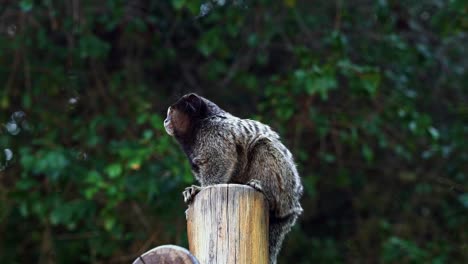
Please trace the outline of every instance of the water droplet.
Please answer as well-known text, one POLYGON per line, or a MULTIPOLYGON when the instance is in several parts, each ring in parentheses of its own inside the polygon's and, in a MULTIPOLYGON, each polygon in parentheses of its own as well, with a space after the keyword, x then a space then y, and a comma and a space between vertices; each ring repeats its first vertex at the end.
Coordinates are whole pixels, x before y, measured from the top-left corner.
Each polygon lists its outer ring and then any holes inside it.
POLYGON ((399 109, 398 111, 398 115, 401 117, 405 117, 406 115, 406 111, 403 109, 399 109))
POLYGON ((88 156, 86 152, 82 151, 81 151, 77 153, 77 158, 78 160, 82 160, 84 161, 88 159, 88 156))
POLYGON ((427 20, 431 17, 430 16, 429 12, 425 11, 423 11, 420 16, 422 20, 427 20))
POLYGON ((411 121, 408 126, 409 130, 413 132, 415 132, 417 129, 417 125, 415 121, 411 121))
POLYGON ((439 137, 440 136, 438 131, 437 129, 433 127, 430 127, 429 126, 428 131, 432 137, 433 139, 437 140, 439 137))
POLYGON ((13 153, 10 149, 6 148, 8 149, 4 149, 5 157, 6 161, 10 161, 13 157, 13 153))
POLYGON ((16 33, 16 29, 17 29, 16 25, 13 24, 8 26, 6 31, 8 35, 8 36, 13 37, 16 33))
POLYGON ((201 4, 200 8, 200 12, 199 16, 204 16, 206 15, 212 10, 213 6, 210 2, 205 3, 201 4))
POLYGON ((16 122, 19 122, 23 120, 26 116, 26 114, 22 111, 18 111, 14 112, 11 116, 11 119, 16 122))
POLYGON ((11 134, 13 135, 17 135, 19 134, 21 130, 17 124, 16 122, 12 121, 8 122, 5 126, 6 130, 11 134))
POLYGON ((76 97, 72 97, 74 98, 71 98, 68 100, 69 104, 76 104, 78 102, 78 98, 76 97))

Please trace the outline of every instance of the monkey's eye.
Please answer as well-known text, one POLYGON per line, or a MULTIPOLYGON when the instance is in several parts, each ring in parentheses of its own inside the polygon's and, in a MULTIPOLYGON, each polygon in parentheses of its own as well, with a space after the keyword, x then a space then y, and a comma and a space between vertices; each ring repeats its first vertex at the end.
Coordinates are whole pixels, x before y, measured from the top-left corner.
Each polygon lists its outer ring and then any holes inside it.
POLYGON ((200 167, 196 164, 193 162, 191 162, 191 168, 195 173, 199 173, 200 169, 200 167))

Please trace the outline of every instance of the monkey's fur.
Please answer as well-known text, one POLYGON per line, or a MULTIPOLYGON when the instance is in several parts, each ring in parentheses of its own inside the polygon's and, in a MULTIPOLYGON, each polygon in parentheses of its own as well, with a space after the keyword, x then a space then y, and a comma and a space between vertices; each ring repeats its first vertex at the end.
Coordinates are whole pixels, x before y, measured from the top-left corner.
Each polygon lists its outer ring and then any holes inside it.
MULTIPOLYGON (((225 183, 237 183, 250 185, 263 193, 269 202, 269 260, 270 264, 275 264, 285 234, 289 232, 302 210, 299 200, 302 194, 303 188, 291 153, 280 141, 279 136, 268 126, 253 120, 238 118, 219 108, 215 103, 195 94, 189 94, 182 97, 168 109, 167 117, 164 122, 165 128, 168 134, 175 137, 188 157, 195 177, 203 186, 225 183)), ((184 194, 185 201, 189 202, 201 187, 193 186, 187 188, 184 194)))

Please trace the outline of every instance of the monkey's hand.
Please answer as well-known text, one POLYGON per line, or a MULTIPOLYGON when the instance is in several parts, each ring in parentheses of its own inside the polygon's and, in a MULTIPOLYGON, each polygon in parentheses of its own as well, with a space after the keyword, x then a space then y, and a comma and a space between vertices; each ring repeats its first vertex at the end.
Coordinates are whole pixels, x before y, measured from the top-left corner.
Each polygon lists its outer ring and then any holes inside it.
POLYGON ((197 185, 192 185, 192 186, 185 188, 185 189, 182 194, 183 194, 184 200, 185 203, 189 204, 193 199, 198 192, 202 190, 202 187, 196 186, 197 185))
POLYGON ((259 180, 254 179, 250 180, 247 184, 249 186, 253 187, 254 189, 263 193, 263 189, 259 180))

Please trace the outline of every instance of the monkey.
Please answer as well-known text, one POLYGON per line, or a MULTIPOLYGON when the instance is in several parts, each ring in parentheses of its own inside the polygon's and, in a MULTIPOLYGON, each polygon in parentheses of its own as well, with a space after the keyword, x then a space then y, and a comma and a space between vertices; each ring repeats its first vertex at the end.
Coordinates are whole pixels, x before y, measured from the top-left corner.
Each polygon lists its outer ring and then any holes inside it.
POLYGON ((279 135, 267 125, 254 120, 238 118, 223 110, 219 106, 207 99, 194 93, 191 93, 183 96, 168 108, 164 126, 167 133, 176 139, 188 158, 194 176, 201 186, 192 185, 186 188, 183 194, 185 203, 190 203, 194 197, 203 187, 223 183, 235 183, 248 185, 263 193, 268 202, 269 212, 269 264, 275 264, 284 238, 303 211, 299 201, 303 192, 303 187, 291 152, 281 143, 279 135))

